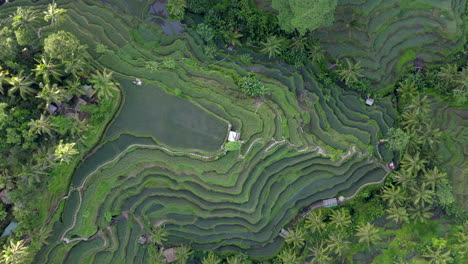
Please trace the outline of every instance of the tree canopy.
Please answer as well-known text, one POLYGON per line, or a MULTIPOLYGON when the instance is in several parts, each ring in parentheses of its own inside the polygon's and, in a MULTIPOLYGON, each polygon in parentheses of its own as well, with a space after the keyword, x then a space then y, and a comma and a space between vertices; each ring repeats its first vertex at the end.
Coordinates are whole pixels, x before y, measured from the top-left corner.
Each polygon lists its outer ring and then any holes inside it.
POLYGON ((312 31, 321 27, 332 24, 334 20, 334 14, 337 4, 337 0, 272 0, 272 7, 279 12, 278 17, 279 23, 282 29, 288 32, 292 32, 296 30, 303 35, 308 31, 312 31))

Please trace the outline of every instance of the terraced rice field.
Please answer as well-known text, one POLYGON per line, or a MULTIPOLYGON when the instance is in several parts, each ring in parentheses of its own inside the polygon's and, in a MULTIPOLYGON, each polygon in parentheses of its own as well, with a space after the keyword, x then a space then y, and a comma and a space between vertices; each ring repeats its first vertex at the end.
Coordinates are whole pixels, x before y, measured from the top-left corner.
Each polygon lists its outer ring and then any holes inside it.
POLYGON ((468 190, 464 187, 468 184, 466 175, 468 170, 467 153, 468 153, 467 144, 468 133, 466 128, 468 127, 468 111, 452 108, 446 104, 434 100, 431 107, 434 110, 432 119, 435 125, 440 128, 443 133, 441 142, 439 145, 438 154, 441 160, 442 165, 449 175, 458 204, 463 208, 465 212, 468 211, 468 190))
MULTIPOLYGON (((379 101, 372 107, 366 107, 362 98, 357 94, 334 86, 324 87, 317 83, 313 68, 309 66, 300 73, 285 65, 260 63, 248 66, 229 60, 229 53, 211 60, 203 54, 200 39, 190 31, 176 36, 165 36, 157 24, 147 22, 137 5, 147 8, 150 1, 107 0, 115 7, 88 0, 63 0, 60 5, 68 10, 67 19, 60 27, 77 35, 101 66, 111 69, 121 84, 124 100, 119 112, 97 148, 75 171, 68 194, 56 194, 57 200, 66 195, 59 220, 53 224, 51 235, 36 258, 35 263, 148 263, 147 247, 137 244, 139 237, 148 233, 152 226, 164 225, 169 232, 169 243, 190 243, 194 248, 242 251, 254 256, 268 256, 276 252, 283 242, 279 235, 280 230, 304 207, 316 201, 340 195, 351 196, 364 184, 382 180, 388 172, 384 164, 393 158, 393 153, 378 145, 378 139, 394 124, 395 116, 389 101, 379 101), (269 89, 269 95, 264 99, 242 98, 235 83, 235 78, 246 75, 253 70, 269 89), (239 151, 226 153, 221 147, 228 130, 228 124, 240 132, 243 146, 239 151), (169 56, 176 59, 176 68, 153 71, 144 68, 148 61, 161 62, 169 56), (97 43, 105 43, 113 52, 103 55, 95 54, 94 49, 97 43), (130 82, 135 78, 142 78, 144 85, 139 88, 130 82)), ((17 0, 6 8, 29 3, 17 0)), ((38 1, 35 6, 45 6, 49 1, 38 1)))
POLYGON ((326 50, 334 56, 339 58, 350 57, 362 63, 364 75, 375 83, 376 88, 385 91, 391 88, 405 64, 410 64, 417 59, 426 67, 431 63, 439 61, 449 52, 461 48, 466 41, 466 0, 421 0, 417 1, 401 0, 340 0, 337 9, 335 23, 330 27, 320 31, 317 35, 326 50))

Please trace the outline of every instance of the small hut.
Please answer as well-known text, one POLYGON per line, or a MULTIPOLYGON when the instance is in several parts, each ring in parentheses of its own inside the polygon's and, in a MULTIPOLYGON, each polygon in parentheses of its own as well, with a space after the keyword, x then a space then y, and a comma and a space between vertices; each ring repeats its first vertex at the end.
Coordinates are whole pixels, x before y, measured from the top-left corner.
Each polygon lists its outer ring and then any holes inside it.
POLYGON ((230 131, 229 133, 228 140, 229 142, 238 141, 240 137, 240 133, 235 131, 230 131))
POLYGON ((165 258, 167 263, 170 263, 176 261, 178 258, 176 254, 176 252, 175 248, 168 248, 163 251, 163 254, 165 258))
POLYGON ((47 107, 47 112, 52 115, 53 114, 57 112, 58 110, 58 106, 57 106, 54 104, 49 104, 47 107))
POLYGON ((369 98, 367 98, 365 103, 367 104, 365 105, 372 106, 374 103, 374 99, 367 97, 369 98))
POLYGON ((138 86, 141 86, 142 84, 142 80, 138 78, 137 77, 133 83, 138 86))
POLYGON ((290 233, 286 230, 284 228, 282 229, 281 230, 279 235, 283 238, 287 238, 285 237, 289 236, 290 233))
POLYGON ((337 199, 335 198, 331 198, 329 199, 323 200, 322 203, 323 201, 323 206, 328 208, 329 207, 334 207, 338 205, 337 199))

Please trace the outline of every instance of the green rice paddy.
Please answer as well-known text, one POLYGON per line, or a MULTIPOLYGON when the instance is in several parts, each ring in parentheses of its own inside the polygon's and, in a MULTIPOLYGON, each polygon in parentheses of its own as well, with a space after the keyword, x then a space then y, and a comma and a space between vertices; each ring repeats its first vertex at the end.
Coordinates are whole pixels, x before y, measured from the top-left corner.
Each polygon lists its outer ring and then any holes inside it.
MULTIPOLYGON (((202 49, 203 44, 191 30, 179 35, 166 36, 158 25, 145 20, 147 8, 153 1, 107 0, 109 4, 88 0, 64 0, 59 3, 67 9, 66 20, 60 27, 77 35, 100 65, 113 71, 122 88, 124 98, 120 109, 101 142, 90 156, 80 164, 73 176, 68 199, 64 200, 59 221, 53 223, 51 235, 35 259, 35 263, 149 263, 147 248, 137 243, 139 237, 148 233, 152 226, 164 225, 169 233, 169 244, 187 243, 196 249, 241 251, 253 256, 269 256, 278 251, 283 242, 278 233, 301 209, 316 201, 341 195, 351 196, 364 184, 381 181, 387 174, 385 164, 393 158, 393 153, 377 142, 394 124, 396 117, 390 101, 382 100, 368 108, 359 94, 333 86, 324 87, 318 83, 314 68, 309 64, 300 72, 287 65, 266 63, 254 54, 256 65, 243 65, 228 51, 213 60, 205 56, 202 49), (236 78, 247 75, 252 70, 267 87, 270 93, 263 99, 242 98, 235 83, 236 78), (242 147, 239 151, 225 152, 222 147, 230 126, 241 133, 242 147), (176 69, 149 70, 145 66, 149 61, 161 63, 168 57, 176 59, 176 69), (93 51, 98 43, 105 44, 113 52, 101 55, 93 51), (143 79, 143 86, 136 86, 131 82, 136 78, 143 79)), ((412 23, 445 23, 448 31, 460 21, 438 20, 419 10, 416 14, 402 13, 407 17, 401 24, 388 18, 371 41, 387 43, 371 52, 362 52, 368 75, 376 80, 384 76, 382 84, 390 84, 395 77, 393 65, 397 63, 401 50, 436 41, 441 36, 429 35, 397 43, 392 38, 392 32, 412 23), (413 22, 414 16, 422 22, 413 22), (380 69, 374 65, 386 65, 380 69)), ((329 40, 325 46, 340 54, 355 53, 363 49, 336 39, 348 33, 330 30, 329 40)), ((386 9, 399 10, 391 1, 347 1, 351 5, 359 5, 363 12, 375 12, 386 9)), ((12 9, 30 2, 18 0, 6 7, 12 9)), ((49 1, 41 0, 35 6, 45 6, 49 1)), ((451 8, 458 10, 457 1, 451 1, 451 8)), ((250 51, 240 49, 234 52, 245 53, 250 51)), ((374 27, 378 22, 367 21, 374 27)), ((438 57, 436 52, 428 55, 438 57)))

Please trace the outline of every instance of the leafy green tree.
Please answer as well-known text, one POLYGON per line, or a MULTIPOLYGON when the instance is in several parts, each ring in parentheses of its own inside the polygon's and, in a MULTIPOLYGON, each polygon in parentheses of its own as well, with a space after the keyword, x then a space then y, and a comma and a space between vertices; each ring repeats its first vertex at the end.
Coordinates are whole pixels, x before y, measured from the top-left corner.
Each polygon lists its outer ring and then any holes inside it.
POLYGON ((214 38, 216 33, 214 29, 209 25, 204 23, 200 23, 199 25, 198 23, 196 30, 197 32, 202 38, 205 42, 209 42, 214 38))
POLYGON ((91 76, 90 81, 92 83, 96 93, 100 99, 108 98, 113 96, 113 91, 118 91, 117 85, 116 84, 112 79, 112 72, 107 72, 105 68, 102 72, 98 71, 96 74, 91 76))
POLYGON ((217 255, 212 252, 209 252, 209 253, 206 257, 202 259, 202 264, 220 264, 222 261, 217 255))
POLYGON ((63 17, 61 17, 62 14, 66 12, 66 10, 61 8, 58 8, 56 3, 54 3, 48 5, 48 9, 45 11, 44 12, 44 19, 47 23, 48 22, 50 21, 52 25, 54 25, 56 31, 58 21, 63 20, 63 17))
POLYGON ((402 187, 397 187, 393 185, 392 185, 385 187, 385 188, 382 194, 382 199, 386 201, 389 205, 390 206, 403 204, 406 198, 404 193, 401 188, 402 187))
POLYGON ((62 62, 67 61, 72 61, 79 57, 81 58, 86 46, 81 45, 79 41, 76 36, 69 32, 68 33, 62 30, 50 35, 44 39, 44 50, 48 57, 54 59, 60 59, 62 62))
POLYGON ((241 91, 242 92, 247 95, 253 97, 259 97, 264 96, 266 92, 266 88, 264 84, 258 79, 256 77, 253 73, 249 73, 249 75, 241 78, 238 82, 239 87, 241 91))
POLYGON ((447 182, 442 182, 444 183, 438 183, 436 189, 435 195, 437 198, 437 202, 442 208, 446 210, 446 211, 450 216, 451 212, 449 210, 451 209, 456 200, 453 194, 452 185, 447 182))
POLYGON ((424 258, 428 258, 429 262, 427 263, 432 264, 443 264, 452 263, 453 259, 451 256, 451 252, 449 249, 445 250, 444 249, 439 247, 436 249, 433 248, 428 246, 427 249, 427 253, 423 255, 424 258))
POLYGON ((290 264, 299 262, 297 260, 297 259, 296 255, 293 250, 289 248, 285 248, 278 254, 278 258, 282 261, 283 264, 290 264))
POLYGON ((314 210, 308 215, 307 216, 305 220, 305 227, 311 229, 313 233, 318 232, 320 235, 326 226, 325 221, 324 223, 325 218, 323 214, 322 210, 314 210))
POLYGON ((333 232, 329 237, 327 241, 327 249, 340 257, 342 257, 344 253, 348 250, 349 250, 350 242, 345 240, 345 235, 341 232, 333 232))
POLYGON ((462 225, 457 228, 458 230, 456 231, 459 231, 453 235, 457 238, 457 242, 454 246, 454 248, 458 253, 458 254, 462 256, 466 256, 468 253, 468 221, 465 221, 462 225))
POLYGON ((279 37, 275 35, 270 35, 272 36, 267 36, 266 41, 261 43, 263 47, 264 48, 260 50, 261 53, 266 54, 267 54, 269 58, 275 57, 280 55, 285 43, 285 39, 281 37, 279 37))
POLYGON ((0 61, 13 61, 16 57, 19 51, 18 43, 13 35, 13 32, 7 27, 1 27, 0 25, 0 39, 3 41, 0 41, 0 61))
POLYGON ((225 147, 226 150, 229 151, 234 151, 239 150, 242 145, 243 144, 239 141, 234 141, 230 142, 226 142, 225 147))
POLYGON ((36 120, 31 120, 28 124, 30 128, 29 127, 29 132, 35 134, 33 133, 37 133, 41 135, 47 134, 50 136, 51 136, 52 128, 51 130, 52 124, 49 118, 42 114, 41 114, 40 118, 36 120))
POLYGON ((26 100, 28 96, 33 95, 36 91, 30 86, 34 83, 30 80, 29 76, 25 76, 23 71, 18 74, 18 75, 10 77, 10 78, 6 80, 7 84, 11 85, 10 86, 8 93, 9 96, 12 96, 18 93, 24 100, 26 100))
POLYGON ((50 79, 52 78, 56 80, 56 81, 60 81, 62 76, 63 76, 63 72, 59 69, 60 65, 54 63, 50 60, 43 56, 40 60, 37 60, 38 64, 35 65, 37 66, 33 69, 34 73, 35 71, 36 79, 39 79, 39 77, 42 77, 43 82, 47 84, 48 83, 50 83, 50 79))
POLYGON ((75 148, 76 143, 65 143, 64 144, 62 140, 60 140, 59 144, 56 146, 54 156, 55 154, 55 159, 61 162, 65 162, 68 164, 71 160, 74 155, 78 154, 78 152, 75 148))
POLYGON ((177 259, 175 263, 178 264, 186 264, 188 259, 189 259, 193 252, 189 245, 181 245, 180 246, 176 248, 176 251, 177 259))
POLYGON ((6 84, 8 80, 8 76, 9 72, 7 71, 3 71, 1 65, 0 67, 0 94, 4 95, 4 89, 3 84, 6 84))
POLYGON ((11 238, 9 242, 10 243, 5 244, 1 253, 0 261, 3 263, 8 264, 20 264, 24 263, 28 260, 29 256, 29 253, 27 252, 27 248, 25 245, 25 241, 21 240, 14 242, 11 238))
POLYGON ((453 90, 453 95, 455 99, 455 101, 459 104, 465 104, 468 99, 468 67, 466 66, 462 68, 462 71, 458 72, 454 81, 455 85, 455 87, 453 90))
MULTIPOLYGON (((323 243, 319 243, 309 248, 311 259, 311 264, 316 264, 331 263, 331 258, 328 253, 328 248, 323 245, 323 243)), ((295 262, 291 262, 289 263, 293 263, 295 262)))
POLYGON ((42 88, 39 92, 36 97, 41 99, 45 101, 47 105, 51 104, 52 103, 59 103, 65 100, 66 96, 65 91, 62 87, 60 87, 56 84, 52 84, 48 83, 44 85, 44 84, 40 83, 39 86, 42 88))
POLYGON ((158 226, 153 228, 152 229, 152 238, 154 242, 158 245, 163 245, 164 242, 167 241, 167 237, 169 234, 167 230, 166 230, 164 226, 158 226))
POLYGON ((184 18, 185 10, 186 6, 187 8, 187 4, 186 0, 168 0, 166 7, 166 9, 168 13, 170 19, 175 20, 180 20, 184 18))
POLYGON ((388 132, 387 140, 389 147, 391 150, 404 151, 410 139, 409 135, 399 128, 389 128, 388 132))
POLYGON ((248 258, 246 255, 240 254, 242 255, 236 255, 228 257, 227 256, 226 263, 227 264, 244 264, 248 258))
POLYGON ((357 228, 357 232, 356 235, 359 239, 359 243, 365 243, 369 248, 371 244, 374 244, 381 240, 379 233, 379 229, 370 223, 366 223, 366 224, 361 225, 357 228))
POLYGON ((288 234, 285 239, 285 242, 288 244, 292 245, 293 248, 298 249, 302 248, 304 246, 305 240, 305 234, 301 228, 297 227, 293 229, 288 229, 288 234))
POLYGON ((319 28, 333 24, 334 18, 334 14, 338 0, 311 0, 307 1, 301 0, 272 0, 272 7, 278 11, 278 20, 282 29, 288 32, 292 32, 296 30, 303 36, 308 31, 312 31, 319 28))
POLYGON ((387 219, 393 220, 394 222, 398 224, 401 223, 405 223, 409 221, 409 215, 405 207, 392 205, 390 208, 389 208, 385 210, 389 215, 388 215, 387 219))
POLYGON ((346 86, 359 80, 357 79, 364 76, 360 73, 362 69, 361 63, 359 61, 356 63, 354 63, 348 58, 345 59, 346 64, 338 69, 338 73, 340 77, 341 80, 345 82, 346 86))
POLYGON ((332 211, 330 218, 331 219, 331 223, 336 227, 341 229, 344 228, 348 227, 351 223, 351 217, 348 211, 342 208, 342 209, 332 211))

